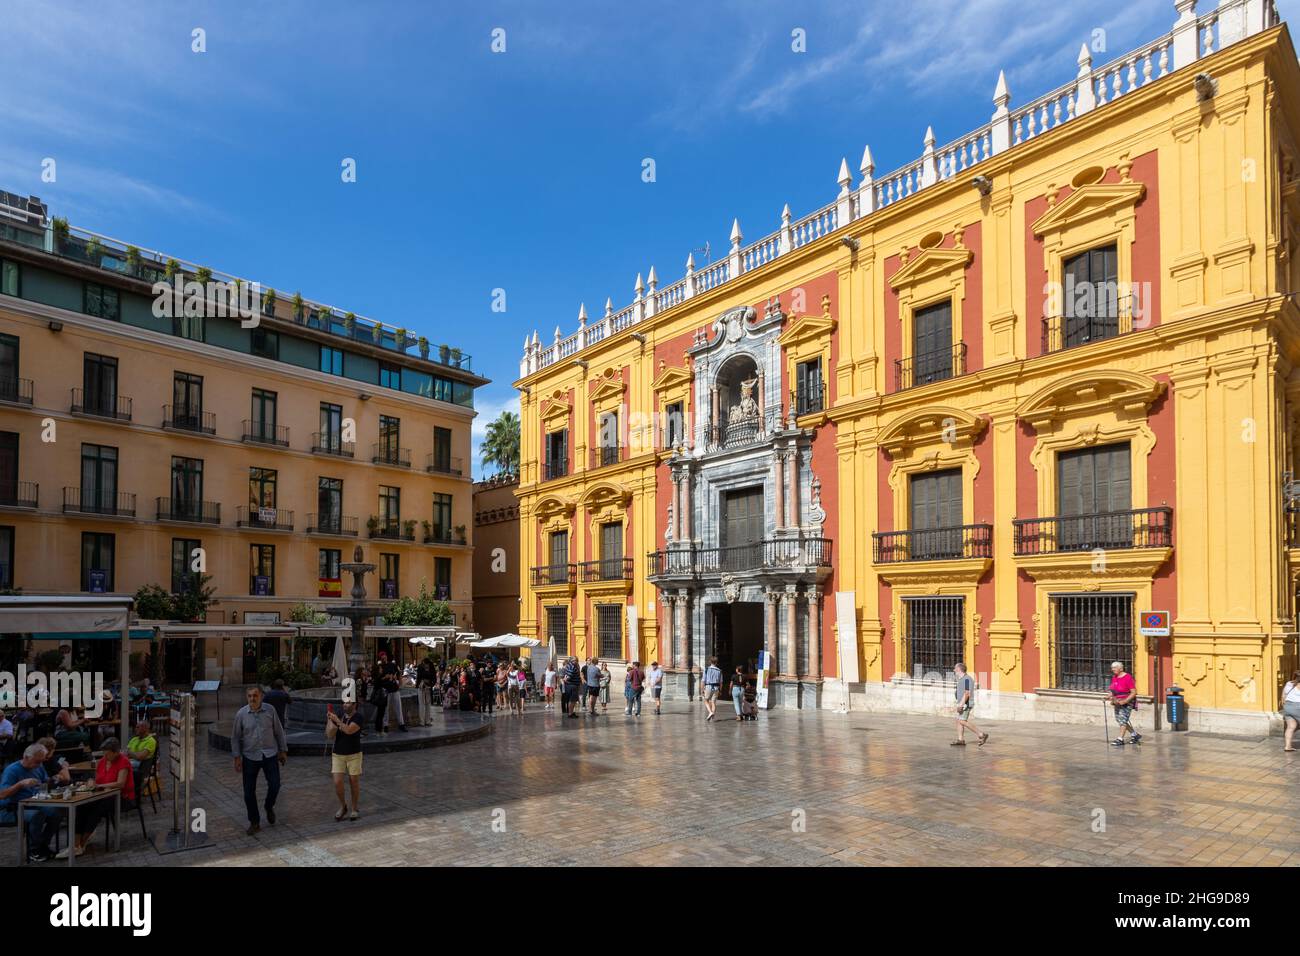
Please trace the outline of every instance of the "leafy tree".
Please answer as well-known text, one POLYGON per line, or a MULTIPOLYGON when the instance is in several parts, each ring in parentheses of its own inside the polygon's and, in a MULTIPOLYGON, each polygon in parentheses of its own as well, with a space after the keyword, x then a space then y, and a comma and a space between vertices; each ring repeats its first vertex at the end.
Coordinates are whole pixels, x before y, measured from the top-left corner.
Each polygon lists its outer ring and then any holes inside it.
POLYGON ((518 473, 520 460, 520 420, 518 414, 512 411, 505 410, 494 420, 488 424, 485 438, 480 447, 483 466, 494 465, 497 471, 514 474, 518 473))
POLYGON ((212 575, 194 573, 189 576, 190 585, 182 592, 174 596, 172 604, 172 617, 183 622, 202 622, 206 616, 206 610, 216 589, 210 584, 212 575))
POLYGON ((289 621, 298 623, 325 624, 329 619, 329 615, 304 602, 299 602, 289 610, 289 621))
POLYGON ((140 619, 149 620, 171 620, 173 615, 173 603, 171 595, 157 584, 142 585, 136 592, 134 597, 136 613, 140 619))
POLYGON ((426 581, 421 581, 418 597, 404 596, 396 600, 385 612, 383 616, 386 626, 438 626, 454 624, 454 617, 447 602, 438 600, 428 591, 426 581))

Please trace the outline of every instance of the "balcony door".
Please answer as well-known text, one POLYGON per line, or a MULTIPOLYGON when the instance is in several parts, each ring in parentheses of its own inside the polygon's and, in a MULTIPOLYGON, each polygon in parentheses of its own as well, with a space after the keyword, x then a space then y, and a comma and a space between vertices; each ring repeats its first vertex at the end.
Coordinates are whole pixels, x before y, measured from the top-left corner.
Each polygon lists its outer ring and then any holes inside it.
POLYGON ((1131 495, 1130 448, 1128 443, 1117 444, 1062 453, 1058 455, 1058 488, 1059 546, 1061 550, 1090 550, 1096 548, 1125 548, 1133 546, 1133 533, 1131 495))
POLYGON ((203 378, 197 375, 181 372, 175 372, 173 382, 173 421, 176 427, 197 430, 201 428, 203 404, 203 378))
POLYGON ((276 437, 277 413, 277 393, 256 388, 252 392, 251 415, 254 436, 265 441, 274 441, 276 437))
POLYGON ((118 372, 117 358, 88 353, 84 355, 83 378, 84 408, 93 414, 112 415, 116 413, 117 404, 118 372))
POLYGON ((910 557, 915 560, 958 558, 962 555, 962 536, 961 527, 963 523, 962 470, 958 468, 927 474, 913 476, 910 481, 910 499, 912 539, 910 557))
POLYGON ((623 577, 623 525, 620 521, 601 525, 601 580, 616 580, 623 577))
POLYGON ((82 471, 79 507, 82 511, 103 514, 114 514, 117 497, 118 463, 118 451, 117 447, 83 444, 81 456, 82 471))
POLYGON ((914 373, 912 385, 918 386, 952 377, 953 336, 951 302, 944 302, 917 311, 914 315, 913 360, 914 373))
POLYGON ((1063 262, 1064 304, 1064 346, 1069 347, 1115 336, 1119 333, 1119 313, 1117 267, 1117 246, 1109 245, 1079 254, 1063 262))
POLYGON ((17 337, 5 334, 0 334, 0 399, 13 401, 19 397, 19 363, 20 341, 17 337))
POLYGON ((721 546, 724 550, 720 562, 721 570, 733 571, 760 567, 762 563, 761 551, 764 532, 764 499, 762 486, 724 492, 722 499, 721 546))
POLYGON ((203 504, 203 460, 173 456, 171 490, 173 514, 194 519, 201 518, 203 504))
POLYGON ((318 507, 317 526, 320 530, 340 533, 342 524, 342 504, 343 480, 334 478, 320 477, 318 481, 318 507))
POLYGON ((19 434, 14 432, 0 432, 0 501, 7 503, 14 503, 18 498, 19 453, 19 434))

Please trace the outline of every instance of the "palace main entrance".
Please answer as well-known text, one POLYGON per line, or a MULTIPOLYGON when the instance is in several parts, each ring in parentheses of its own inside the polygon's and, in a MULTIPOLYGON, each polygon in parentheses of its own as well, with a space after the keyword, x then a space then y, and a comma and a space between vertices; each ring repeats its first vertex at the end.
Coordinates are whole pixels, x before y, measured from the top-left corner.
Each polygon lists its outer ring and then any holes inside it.
POLYGON ((747 676, 751 678, 757 673, 758 656, 764 641, 763 603, 738 601, 734 603, 715 602, 709 603, 710 655, 717 657, 724 676, 723 692, 726 692, 730 677, 736 666, 742 666, 747 676))

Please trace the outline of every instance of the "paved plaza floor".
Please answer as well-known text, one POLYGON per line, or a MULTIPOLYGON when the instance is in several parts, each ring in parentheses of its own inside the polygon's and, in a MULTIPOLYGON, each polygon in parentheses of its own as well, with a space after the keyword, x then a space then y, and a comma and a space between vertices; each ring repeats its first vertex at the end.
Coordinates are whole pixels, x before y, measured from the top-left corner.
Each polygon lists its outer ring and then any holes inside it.
MULTIPOLYGON (((204 808, 214 848, 163 856, 143 841, 134 814, 124 822, 121 853, 105 853, 102 832, 77 866, 586 865, 945 865, 989 866, 1300 865, 1300 802, 1294 797, 1300 754, 1283 754, 1281 740, 1150 733, 1141 747, 1108 748, 1102 727, 988 722, 988 746, 949 747, 953 725, 940 717, 778 711, 741 724, 721 705, 717 722, 705 723, 702 704, 673 703, 658 717, 627 718, 612 704, 608 716, 571 720, 535 706, 521 719, 500 715, 490 736, 457 746, 365 757, 361 821, 337 823, 327 757, 292 757, 284 770, 277 824, 247 837, 241 786, 228 754, 200 747, 194 806, 204 808)), ((145 822, 161 842, 173 819, 169 801, 155 815, 145 803, 145 822)), ((0 830, 0 866, 16 862, 16 830, 0 830)))

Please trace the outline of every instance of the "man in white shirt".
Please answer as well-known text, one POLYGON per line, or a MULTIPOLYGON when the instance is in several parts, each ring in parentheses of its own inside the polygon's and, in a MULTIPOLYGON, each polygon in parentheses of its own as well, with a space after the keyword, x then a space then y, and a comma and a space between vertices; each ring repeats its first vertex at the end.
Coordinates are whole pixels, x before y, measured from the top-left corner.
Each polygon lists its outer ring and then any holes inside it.
POLYGON ((651 663, 648 675, 647 682, 652 694, 652 698, 654 702, 654 711, 655 715, 661 714, 661 698, 664 672, 657 661, 651 663))
POLYGON ((554 703, 554 694, 556 679, 556 673, 553 663, 548 662, 546 671, 544 673, 543 681, 545 702, 544 709, 553 709, 554 703))
POLYGON ((718 658, 712 657, 703 675, 703 697, 707 712, 706 722, 713 720, 716 714, 716 701, 718 697, 722 680, 722 672, 718 665, 718 658))

